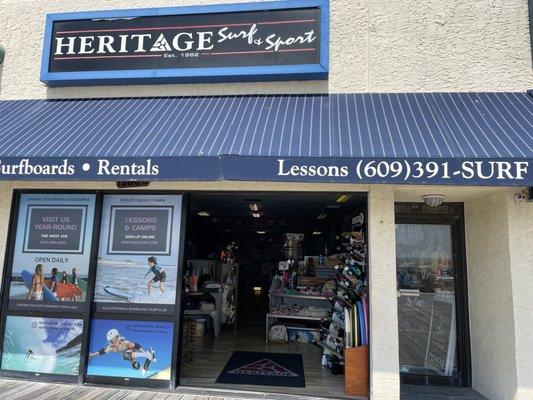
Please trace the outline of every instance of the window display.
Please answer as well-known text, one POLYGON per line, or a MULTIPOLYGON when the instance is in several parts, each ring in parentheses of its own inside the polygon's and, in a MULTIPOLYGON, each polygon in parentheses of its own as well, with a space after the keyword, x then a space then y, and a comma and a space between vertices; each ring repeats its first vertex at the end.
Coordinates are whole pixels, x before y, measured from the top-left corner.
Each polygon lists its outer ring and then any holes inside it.
POLYGON ((15 310, 84 312, 85 306, 91 249, 91 242, 95 209, 95 194, 21 194, 20 199, 12 266, 9 299, 9 308, 15 310))
POLYGON ((179 248, 181 220, 181 196, 171 195, 129 195, 104 195, 94 300, 97 304, 96 310, 102 312, 117 312, 173 314, 175 309, 176 287, 178 272, 179 248))
POLYGON ((5 330, 1 369, 4 370, 63 375, 77 376, 79 372, 81 350, 82 344, 83 320, 78 319, 47 318, 15 316, 7 316, 5 330))
POLYGON ((171 374, 171 368, 173 333, 173 322, 114 320, 94 319, 92 324, 87 375, 110 377, 163 380, 170 380, 171 374))

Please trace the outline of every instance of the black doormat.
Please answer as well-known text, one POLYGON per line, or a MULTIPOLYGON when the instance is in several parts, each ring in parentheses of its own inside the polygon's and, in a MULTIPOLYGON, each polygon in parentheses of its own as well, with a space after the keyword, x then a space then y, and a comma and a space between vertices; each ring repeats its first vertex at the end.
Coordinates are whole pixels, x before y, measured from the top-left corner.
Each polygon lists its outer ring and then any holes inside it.
POLYGON ((305 380, 303 362, 301 354, 270 353, 235 351, 226 364, 223 370, 218 377, 216 383, 236 384, 270 386, 301 387, 305 387, 305 380))

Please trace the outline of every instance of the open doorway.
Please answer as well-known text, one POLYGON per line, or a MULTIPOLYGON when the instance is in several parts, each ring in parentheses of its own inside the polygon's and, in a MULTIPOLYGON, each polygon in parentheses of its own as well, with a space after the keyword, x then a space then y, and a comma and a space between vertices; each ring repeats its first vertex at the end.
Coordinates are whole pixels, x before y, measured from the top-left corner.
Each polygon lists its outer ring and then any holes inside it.
POLYGON ((367 388, 354 390, 350 382, 346 386, 345 374, 368 375, 368 328, 366 242, 366 193, 266 193, 195 193, 190 196, 184 272, 184 322, 180 384, 187 386, 338 398, 368 392, 367 379, 354 379, 367 388))

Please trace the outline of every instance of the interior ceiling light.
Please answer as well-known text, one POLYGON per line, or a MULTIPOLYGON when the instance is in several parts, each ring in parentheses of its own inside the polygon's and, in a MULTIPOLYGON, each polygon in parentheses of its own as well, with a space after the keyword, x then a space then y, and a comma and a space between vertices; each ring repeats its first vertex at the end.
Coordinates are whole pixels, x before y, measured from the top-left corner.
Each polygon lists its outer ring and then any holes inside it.
POLYGON ((255 232, 258 234, 262 234, 260 235, 266 234, 266 231, 262 230, 259 230, 255 232))
POLYGON ((197 213, 198 216, 207 217, 211 216, 210 215, 210 213, 206 211, 201 211, 197 213))
POLYGON ((260 218, 261 214, 258 212, 252 212, 252 216, 255 218, 260 218))
POLYGON ((318 215, 317 218, 319 220, 325 219, 327 216, 327 215, 328 214, 322 213, 318 215))
POLYGON ((339 203, 343 203, 347 201, 350 197, 349 195, 343 194, 344 195, 340 195, 337 199, 336 202, 339 203))
POLYGON ((443 203, 445 196, 441 194, 430 194, 422 196, 422 198, 426 205, 430 207, 435 207, 439 206, 443 203))
POLYGON ((311 234, 315 235, 319 235, 323 232, 317 231, 315 231, 311 234))

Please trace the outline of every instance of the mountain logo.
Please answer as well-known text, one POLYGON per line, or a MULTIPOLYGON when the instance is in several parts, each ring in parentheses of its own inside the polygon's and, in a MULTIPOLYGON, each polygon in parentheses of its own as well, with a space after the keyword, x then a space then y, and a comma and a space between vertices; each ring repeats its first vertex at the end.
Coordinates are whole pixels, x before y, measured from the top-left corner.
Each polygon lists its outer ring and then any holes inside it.
POLYGON ((250 363, 227 372, 230 374, 243 375, 268 376, 291 377, 298 377, 298 374, 293 372, 273 361, 269 359, 261 359, 261 360, 250 363))

